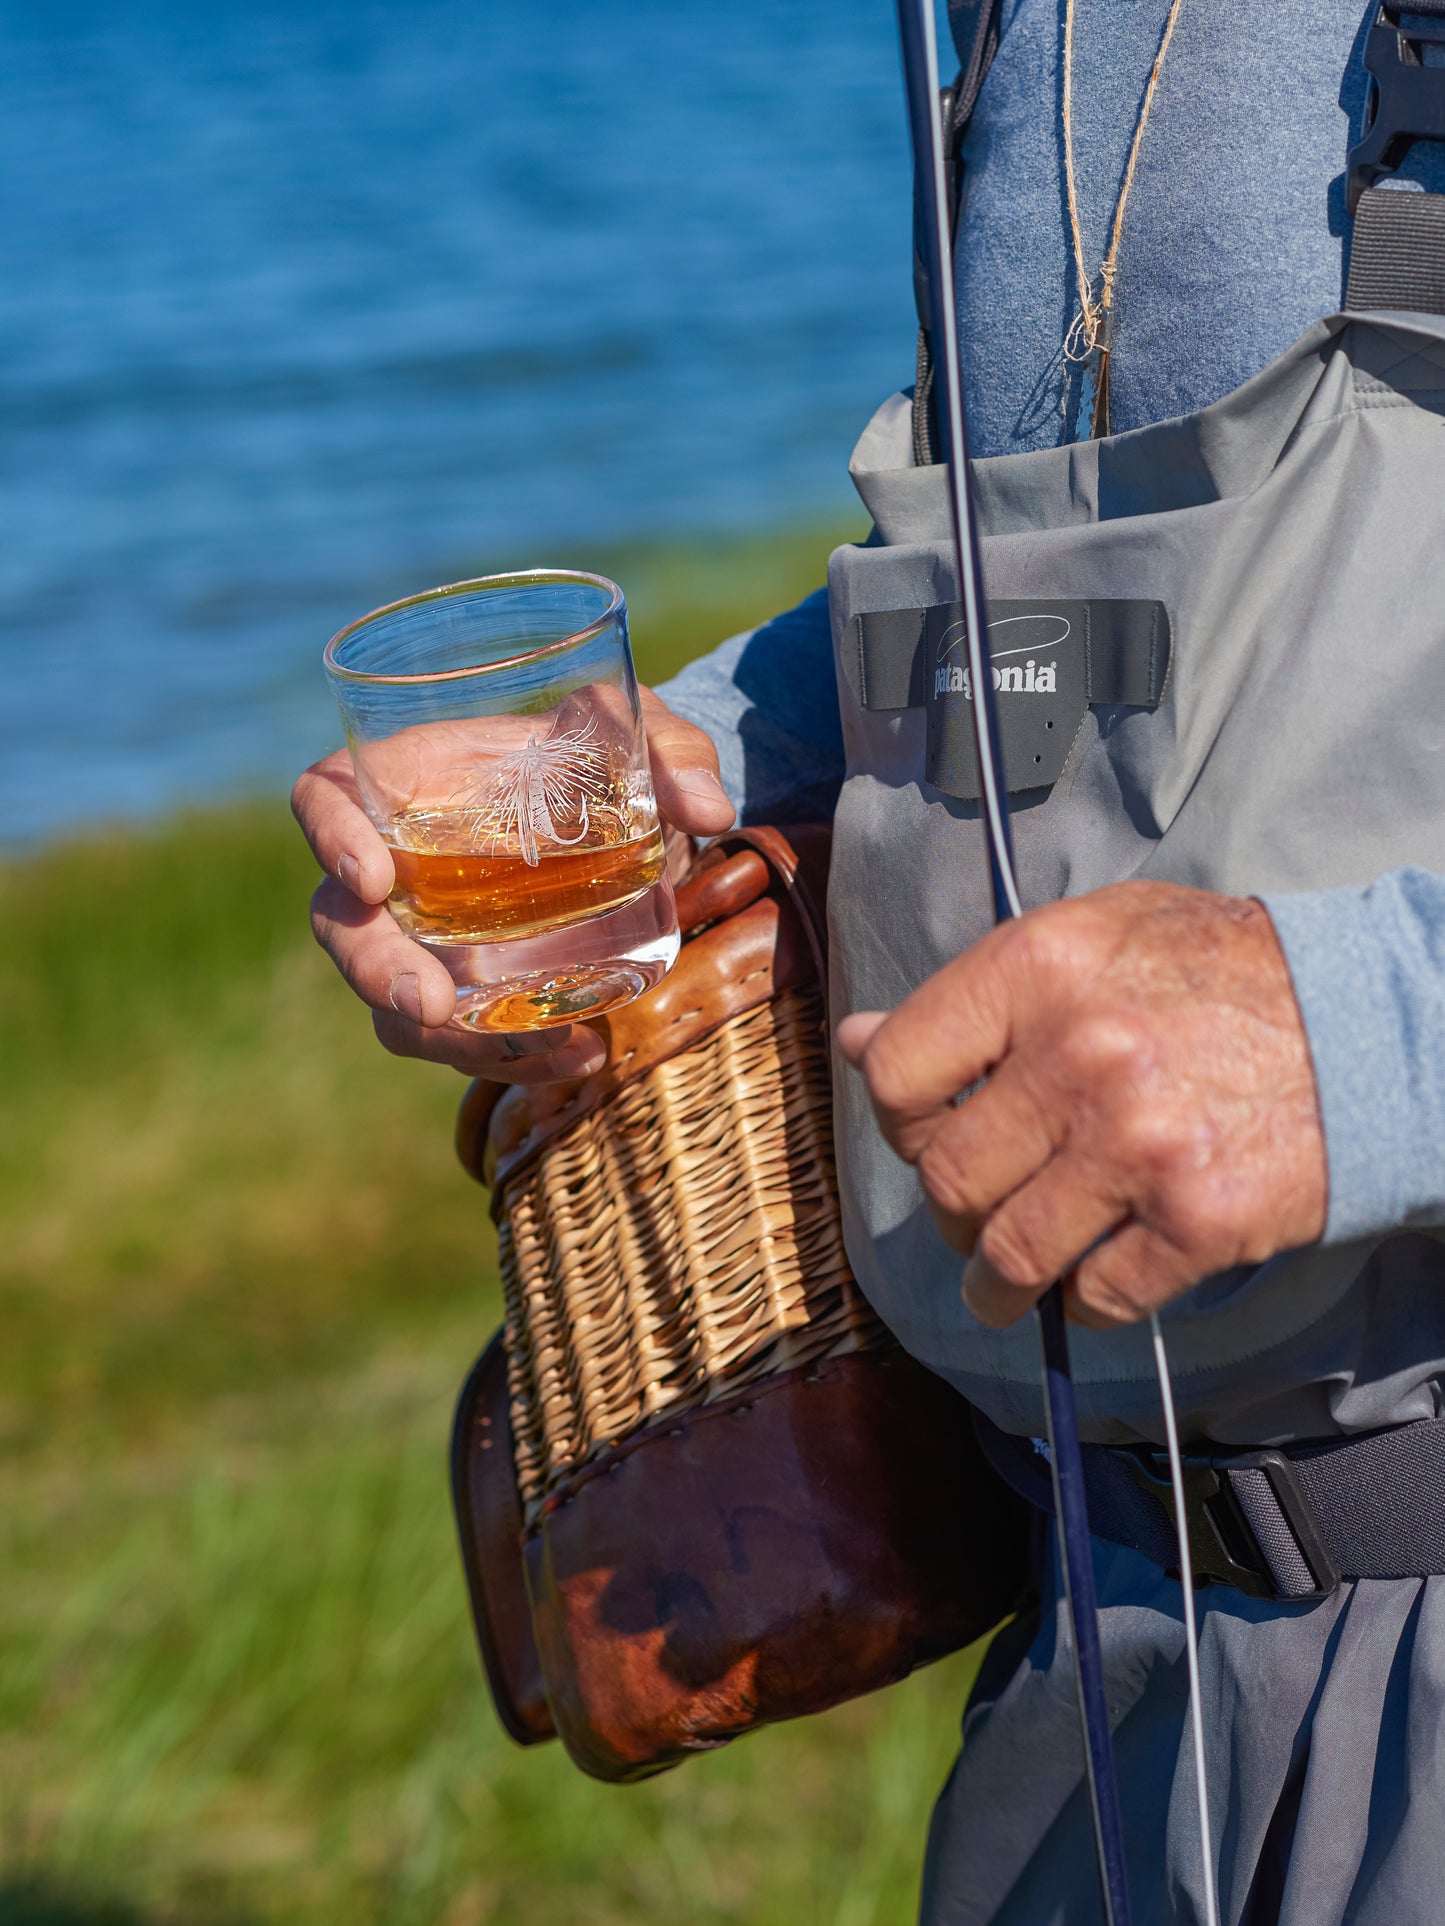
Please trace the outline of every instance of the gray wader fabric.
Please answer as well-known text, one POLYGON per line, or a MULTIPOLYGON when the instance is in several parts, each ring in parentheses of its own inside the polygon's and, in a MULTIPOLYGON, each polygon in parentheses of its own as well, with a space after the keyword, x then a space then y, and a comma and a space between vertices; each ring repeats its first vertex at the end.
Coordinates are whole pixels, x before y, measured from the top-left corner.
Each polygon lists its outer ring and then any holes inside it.
MULTIPOLYGON (((1234 1926, 1436 1926, 1445 1918, 1445 1578, 1349 1582, 1319 1604, 1285 1606, 1214 1586, 1197 1594, 1208 1769, 1221 1921, 1234 1926)), ((963 1750, 935 1811, 924 1878, 924 1926, 1096 1926, 1100 1918, 1087 1797, 1081 1781, 1076 1690, 1065 1615, 1053 1586, 1041 1623, 1006 1626, 991 1649, 965 1718, 963 1750)), ((1205 1926, 1179 1587, 1137 1553, 1096 1540, 1095 1568, 1135 1926, 1205 1926)))
MULTIPOLYGON (((1017 869, 1026 906, 1129 878, 1162 879, 1242 894, 1363 883, 1402 863, 1445 871, 1445 318, 1396 314, 1328 319, 1246 386, 1202 413, 1118 437, 975 463, 985 588, 991 602, 1162 601, 1172 637, 1168 682, 1158 707, 1085 706, 1058 782, 1011 798, 1017 869)), ((864 709, 846 646, 862 613, 949 605, 955 597, 943 469, 912 467, 909 403, 900 395, 882 408, 859 440, 851 471, 876 524, 873 542, 834 553, 829 582, 847 763, 836 819, 830 904, 835 1011, 891 1007, 991 926, 988 868, 977 805, 928 784, 926 708, 864 709)), ((1208 1281, 1165 1314, 1184 1434, 1229 1444, 1277 1443, 1441 1415, 1434 1384, 1445 1367, 1445 1250, 1433 1229, 1296 1254, 1208 1281)), ((840 1180, 848 1251, 864 1289, 903 1342, 1009 1432, 1043 1430, 1034 1330, 985 1331, 961 1305, 958 1261, 937 1238, 913 1173, 881 1143, 860 1078, 840 1063, 836 1072, 840 1180)), ((1142 1328, 1072 1336, 1082 1436, 1103 1443, 1162 1437, 1148 1333, 1142 1328)))
MULTIPOLYGON (((1331 317, 1242 389, 1201 414, 1106 440, 976 463, 985 586, 991 602, 1157 600, 1167 609, 1172 654, 1162 702, 1084 708, 1056 783, 1011 797, 1018 872, 1026 906, 1138 876, 1248 894, 1360 883, 1405 862, 1445 871, 1445 319, 1398 313, 1331 317)), ((1411 1926, 1445 1919, 1445 1579, 1357 1581, 1314 1606, 1250 1601, 1222 1587, 1202 1592, 1205 1707, 1225 1919, 1235 1926, 1411 1926)), ((829 584, 848 771, 836 818, 830 905, 834 1013, 892 1006, 991 926, 988 869, 977 804, 930 785, 926 707, 864 708, 855 659, 860 614, 947 606, 956 595, 942 470, 913 467, 909 402, 896 396, 865 429, 851 465, 875 535, 833 555, 829 584)), ((1445 1248, 1436 1229, 1406 1226, 1391 1236, 1299 1253, 1208 1281, 1165 1314, 1183 1435, 1260 1446, 1445 1415, 1445 1248)), ((1069 1926, 1098 1918, 1070 1654, 1058 1650, 1057 1586, 1046 1582, 1040 1627, 1006 1629, 967 1714, 965 1750, 935 1817, 923 1910, 929 1925, 1069 1926)), ((1009 1432, 1043 1430, 1033 1321, 996 1333, 974 1323, 959 1298, 959 1261, 936 1236, 915 1179, 878 1137, 860 1078, 836 1065, 838 1155, 847 1249, 864 1289, 903 1342, 1009 1432)), ((1136 1909, 1141 1923, 1202 1920, 1178 1587, 1137 1554, 1099 1544, 1100 1607, 1136 1909)), ((1163 1438, 1146 1329, 1071 1335, 1082 1435, 1101 1443, 1163 1438)), ((878 687, 970 700, 929 662, 881 676, 878 687)), ((932 619, 918 647, 941 650, 948 625, 932 619)))

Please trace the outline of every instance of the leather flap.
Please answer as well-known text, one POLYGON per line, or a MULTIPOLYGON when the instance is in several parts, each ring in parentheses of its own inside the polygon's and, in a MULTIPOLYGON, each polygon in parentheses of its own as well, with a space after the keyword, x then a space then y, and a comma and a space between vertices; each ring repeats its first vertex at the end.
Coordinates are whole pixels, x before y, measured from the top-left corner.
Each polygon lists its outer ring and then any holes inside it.
POLYGON ((510 1736, 522 1745, 536 1744, 556 1735, 545 1693, 523 1566, 521 1502, 515 1475, 506 1362, 500 1330, 480 1356, 460 1393, 454 1421, 451 1450, 452 1495, 463 1564, 481 1656, 499 1719, 510 1736))
POLYGON ((557 1729, 574 1761, 593 1776, 618 1782, 641 1777, 765 1723, 806 1715, 889 1683, 984 1634, 1014 1607, 1027 1581, 1028 1508, 985 1463, 973 1432, 970 1408, 956 1392, 897 1348, 885 1346, 779 1374, 749 1391, 649 1428, 587 1466, 527 1534, 525 1556, 538 1648, 557 1729))

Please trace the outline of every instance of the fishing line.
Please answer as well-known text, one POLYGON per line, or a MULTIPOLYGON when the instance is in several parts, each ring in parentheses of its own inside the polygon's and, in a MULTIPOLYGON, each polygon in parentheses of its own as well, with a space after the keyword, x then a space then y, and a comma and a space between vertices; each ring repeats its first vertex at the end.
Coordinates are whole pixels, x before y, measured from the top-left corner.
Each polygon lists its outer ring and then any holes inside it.
POLYGON ((1121 1812, 1114 1766, 1081 1451, 1060 1286, 1054 1285, 1037 1306, 1048 1444, 1065 1605, 1075 1644, 1075 1682, 1093 1824, 1096 1865, 1106 1926, 1130 1926, 1131 1913, 1121 1812))
MULTIPOLYGON (((985 826, 996 923, 1023 913, 1013 858, 1005 773, 984 610, 977 530, 969 474, 954 300, 954 279, 933 0, 896 0, 928 290, 932 351, 943 381, 936 384, 959 583, 965 623, 985 826)), ((1130 1904, 1098 1622, 1091 1540, 1061 1290, 1055 1283, 1037 1305, 1051 1470, 1065 1605, 1075 1644, 1077 1690, 1105 1926, 1130 1926, 1130 1904)), ((1157 1317, 1151 1320, 1166 1430, 1184 1589, 1191 1708, 1208 1926, 1217 1926, 1204 1761, 1202 1711, 1182 1469, 1165 1349, 1157 1317)))
MULTIPOLYGON (((952 248, 942 132, 933 0, 896 0, 928 287, 933 353, 943 381, 936 382, 960 594, 964 614, 985 827, 996 923, 1023 913, 1014 869, 1005 773, 993 686, 971 490, 953 295, 952 248)), ((1101 1897, 1106 1926, 1131 1926, 1122 1829, 1097 1620, 1091 1545, 1061 1294, 1056 1284, 1037 1308, 1061 1566, 1067 1611, 1073 1632, 1086 1781, 1091 1805, 1101 1897)))
POLYGON ((1206 1926, 1219 1926, 1219 1920, 1206 1770, 1201 1688, 1192 1568, 1184 1494, 1182 1466, 1171 1381, 1162 1329, 1157 1312, 1151 1312, 1149 1321, 1165 1426, 1178 1541, 1180 1578, 1182 1587, 1189 1686, 1189 1704, 1195 1767, 1198 1817, 1206 1910, 1206 1926))

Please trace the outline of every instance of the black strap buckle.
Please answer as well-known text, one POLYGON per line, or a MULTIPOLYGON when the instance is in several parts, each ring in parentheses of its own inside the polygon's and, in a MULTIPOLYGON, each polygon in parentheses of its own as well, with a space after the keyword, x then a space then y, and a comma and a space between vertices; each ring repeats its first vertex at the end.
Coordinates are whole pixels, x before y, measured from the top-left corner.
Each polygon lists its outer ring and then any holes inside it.
MULTIPOLYGON (((1194 1581, 1229 1584, 1249 1596, 1292 1601, 1325 1598, 1340 1585, 1340 1573, 1291 1462, 1277 1449, 1184 1456, 1182 1465, 1186 1517, 1194 1581), (1313 1585, 1283 1588, 1230 1482, 1230 1473, 1262 1472, 1313 1585)), ((1153 1446, 1119 1451, 1136 1480, 1175 1522, 1173 1490, 1167 1453, 1153 1446)))
POLYGON ((1404 29, 1400 15, 1413 9, 1386 2, 1380 5, 1366 41, 1363 63, 1375 82, 1373 104, 1365 132, 1347 157, 1347 203, 1353 216, 1362 193, 1400 165, 1411 142, 1418 140, 1445 140, 1445 68, 1425 65, 1425 46, 1445 46, 1445 17, 1438 27, 1404 29))

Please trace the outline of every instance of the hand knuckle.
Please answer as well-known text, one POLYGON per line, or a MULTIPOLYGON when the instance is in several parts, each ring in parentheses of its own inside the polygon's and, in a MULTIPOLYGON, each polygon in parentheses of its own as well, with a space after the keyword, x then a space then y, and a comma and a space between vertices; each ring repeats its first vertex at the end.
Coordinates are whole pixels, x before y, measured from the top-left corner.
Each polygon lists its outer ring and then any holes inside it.
POLYGON ((1191 1245, 1208 1236, 1211 1226, 1217 1221, 1221 1202, 1217 1186, 1205 1174, 1191 1171, 1166 1187, 1161 1198, 1158 1213, 1171 1242, 1191 1245))
POLYGON ((1135 1321, 1179 1293, 1204 1272, 1166 1235, 1140 1222, 1092 1254, 1079 1268, 1075 1285, 1080 1299, 1103 1318, 1119 1322, 1135 1321))
POLYGON ((1087 898, 1065 900, 1043 905, 1017 920, 1021 956, 1046 978, 1057 978, 1062 988, 1072 990, 1093 968, 1099 957, 1104 930, 1095 902, 1087 898))
POLYGON ((1197 1167, 1195 1134, 1188 1121, 1172 1108, 1141 1099, 1123 1104, 1112 1122, 1113 1149, 1126 1175, 1135 1180, 1131 1188, 1137 1190, 1143 1185, 1155 1190, 1172 1190, 1197 1167))
POLYGON ((1081 1268, 1075 1283, 1079 1300, 1099 1318, 1121 1324, 1135 1321, 1141 1313, 1137 1281, 1116 1266, 1098 1262, 1081 1268))
POLYGON ((954 1147, 935 1138, 924 1147, 918 1158, 917 1166, 924 1191, 934 1206, 954 1216, 967 1216, 975 1213, 983 1200, 971 1182, 968 1163, 954 1147))
POLYGON ((309 912, 310 927, 315 941, 323 948, 327 947, 332 925, 327 908, 328 884, 324 881, 313 893, 310 901, 309 912))
POLYGON ((1071 918, 1067 904, 1049 904, 1032 911, 1010 924, 1010 947, 1018 960, 1047 971, 1072 968, 1074 949, 1071 934, 1071 918))
POLYGON ((344 766, 349 773, 349 752, 342 748, 314 762, 302 771, 295 780, 291 793, 291 805, 293 812, 305 827, 308 818, 316 809, 322 797, 328 793, 328 780, 344 766))
POLYGON ((1176 1250, 1198 1264, 1201 1271, 1218 1267, 1227 1262, 1237 1239, 1230 1234, 1235 1230, 1229 1187, 1215 1172, 1194 1170, 1182 1181, 1171 1187, 1160 1203, 1156 1213, 1159 1230, 1176 1250))
POLYGON ((1030 1286, 1049 1281, 1048 1272, 1032 1226, 1021 1216, 1007 1214, 990 1220, 979 1238, 979 1249, 990 1265, 1006 1282, 1020 1286, 1030 1286))
POLYGON ((1084 1011, 1068 1025, 1059 1044, 1062 1066, 1070 1080, 1096 1088, 1109 1083, 1136 1081, 1145 1055, 1137 1027, 1132 1020, 1113 1011, 1084 1011))
POLYGON ((373 1028, 378 1041, 391 1054, 398 1056, 410 1056, 414 1052, 405 1046, 400 1019, 395 1012, 388 1010, 374 1010, 372 1014, 373 1028))
POLYGON ((912 1094, 913 1081, 905 1054, 890 1035, 885 1025, 870 1042, 865 1055, 864 1066, 869 1089, 875 1103, 890 1111, 899 1111, 906 1107, 912 1094))
POLYGON ((1122 1325, 1137 1321, 1139 1313, 1131 1302, 1111 1287, 1097 1283, 1080 1285, 1078 1294, 1081 1301, 1091 1313, 1100 1319, 1115 1324, 1122 1325))
POLYGON ((964 952, 955 967, 974 996, 1011 996, 1019 982, 1026 978, 1046 947, 1039 933, 1033 926, 1034 911, 997 926, 976 947, 964 952))

